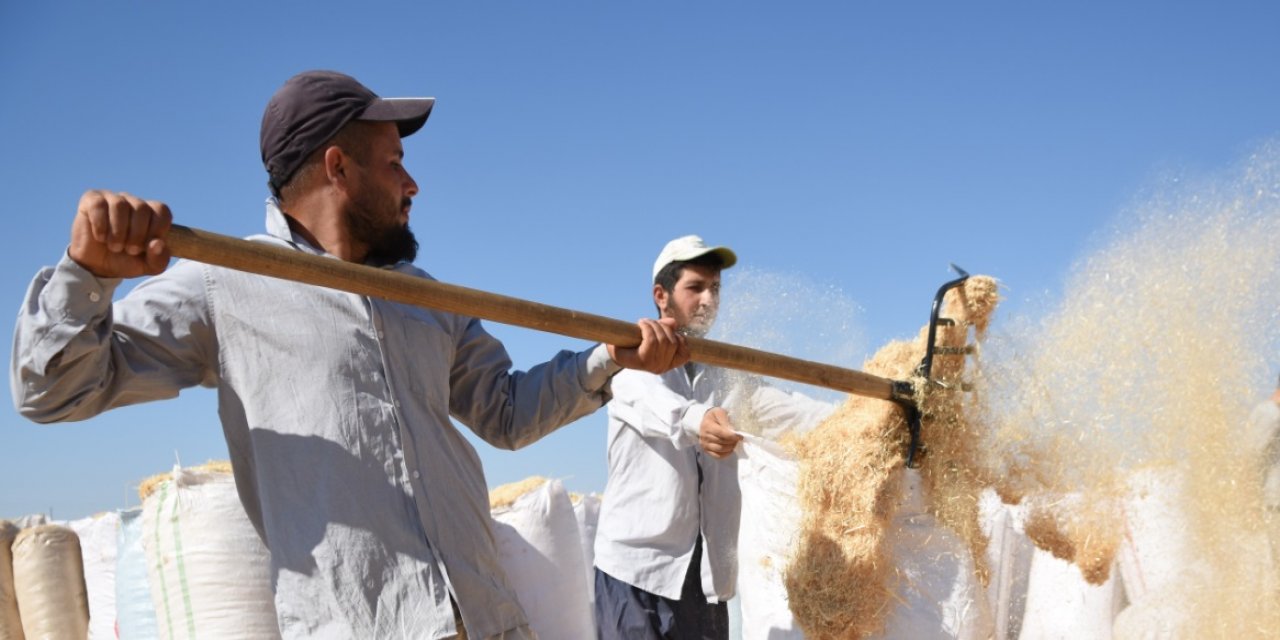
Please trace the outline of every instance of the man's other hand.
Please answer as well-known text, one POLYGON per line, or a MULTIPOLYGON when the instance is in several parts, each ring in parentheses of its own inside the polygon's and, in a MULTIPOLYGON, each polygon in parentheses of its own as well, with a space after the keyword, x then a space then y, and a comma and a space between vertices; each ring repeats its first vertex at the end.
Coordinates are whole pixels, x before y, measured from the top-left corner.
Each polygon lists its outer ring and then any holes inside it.
POLYGON ((699 442, 703 450, 714 458, 722 459, 731 455, 742 438, 733 428, 726 411, 719 407, 713 407, 705 413, 700 426, 699 442))
POLYGON ((124 278, 158 274, 168 266, 170 252, 164 241, 173 220, 168 206, 159 201, 145 201, 129 194, 98 190, 89 190, 81 197, 72 227, 68 255, 82 267, 101 278, 124 278))
POLYGON ((642 319, 637 322, 641 332, 641 342, 637 347, 627 348, 608 345, 609 355, 614 361, 625 368, 641 370, 652 373, 659 374, 687 363, 689 359, 689 349, 684 337, 676 331, 676 324, 673 319, 665 318, 660 320, 642 319))

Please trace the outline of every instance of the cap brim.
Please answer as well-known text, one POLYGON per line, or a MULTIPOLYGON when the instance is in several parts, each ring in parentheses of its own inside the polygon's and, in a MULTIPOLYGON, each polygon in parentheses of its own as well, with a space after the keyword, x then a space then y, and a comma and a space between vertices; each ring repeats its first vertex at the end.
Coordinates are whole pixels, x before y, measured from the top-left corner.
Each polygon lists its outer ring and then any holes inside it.
POLYGON ((723 262, 721 269, 727 269, 735 265, 737 261, 736 253, 726 247, 715 247, 709 253, 714 253, 719 255, 723 262))
POLYGON ((416 132, 424 125, 430 114, 435 102, 435 98, 378 98, 372 103, 356 118, 365 121, 393 122, 397 124, 400 137, 406 137, 416 132))
POLYGON ((714 247, 707 247, 696 250, 673 253, 660 256, 659 261, 655 263, 653 271, 654 280, 664 267, 674 262, 687 262, 707 255, 716 254, 721 260, 720 270, 728 269, 735 265, 737 261, 736 255, 729 247, 718 246, 714 247))

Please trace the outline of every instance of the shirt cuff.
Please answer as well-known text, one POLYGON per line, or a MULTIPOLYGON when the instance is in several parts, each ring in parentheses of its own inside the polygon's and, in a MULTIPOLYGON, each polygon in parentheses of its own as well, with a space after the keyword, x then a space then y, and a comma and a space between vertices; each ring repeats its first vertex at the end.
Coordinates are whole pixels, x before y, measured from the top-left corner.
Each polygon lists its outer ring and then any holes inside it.
POLYGON ((611 378, 622 370, 622 366, 613 361, 608 352, 607 345, 600 344, 586 353, 587 355, 582 373, 583 386, 586 390, 594 392, 605 388, 611 378))
POLYGON ((681 429, 687 436, 691 438, 693 443, 698 443, 700 439, 700 431, 702 422, 706 413, 713 407, 695 402, 686 411, 680 422, 681 429))
POLYGON ((123 280, 119 278, 99 278, 73 260, 66 252, 55 267, 42 294, 48 304, 44 307, 48 309, 61 309, 62 319, 86 319, 96 317, 102 314, 110 307, 115 289, 123 280))

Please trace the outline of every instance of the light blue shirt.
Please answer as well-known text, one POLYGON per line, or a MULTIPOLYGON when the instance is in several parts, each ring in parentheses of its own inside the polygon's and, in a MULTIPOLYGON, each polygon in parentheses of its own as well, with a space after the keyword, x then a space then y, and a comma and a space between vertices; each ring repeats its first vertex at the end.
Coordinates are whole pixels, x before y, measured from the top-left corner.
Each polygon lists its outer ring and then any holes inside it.
MULTIPOLYGON (((580 353, 564 352, 526 372, 515 371, 503 345, 485 331, 477 319, 185 261, 142 283, 115 305, 110 300, 119 280, 98 279, 65 256, 56 267, 43 269, 33 281, 18 320, 11 382, 17 410, 37 422, 83 420, 114 407, 176 396, 181 389, 198 385, 217 388, 219 411, 243 506, 271 552, 280 627, 284 638, 447 638, 458 633, 449 599, 452 591, 470 638, 532 638, 525 616, 500 566, 491 529, 486 482, 477 453, 450 421, 451 415, 493 446, 515 450, 600 407, 610 398, 609 377, 618 370, 602 345, 580 353)), ((291 232, 282 213, 268 201, 266 234, 251 239, 322 254, 291 232)), ((406 263, 393 268, 428 279, 430 275, 406 263)))

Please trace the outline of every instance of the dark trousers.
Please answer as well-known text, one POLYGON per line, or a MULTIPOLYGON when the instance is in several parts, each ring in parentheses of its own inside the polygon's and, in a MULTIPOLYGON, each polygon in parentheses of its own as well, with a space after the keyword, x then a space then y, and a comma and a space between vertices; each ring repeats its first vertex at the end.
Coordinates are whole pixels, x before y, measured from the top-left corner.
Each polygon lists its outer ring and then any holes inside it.
POLYGON ((683 584, 680 600, 671 600, 642 590, 595 569, 595 608, 599 640, 728 640, 728 611, 725 603, 709 604, 702 590, 700 574, 701 554, 700 535, 683 584))

